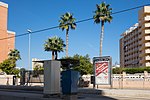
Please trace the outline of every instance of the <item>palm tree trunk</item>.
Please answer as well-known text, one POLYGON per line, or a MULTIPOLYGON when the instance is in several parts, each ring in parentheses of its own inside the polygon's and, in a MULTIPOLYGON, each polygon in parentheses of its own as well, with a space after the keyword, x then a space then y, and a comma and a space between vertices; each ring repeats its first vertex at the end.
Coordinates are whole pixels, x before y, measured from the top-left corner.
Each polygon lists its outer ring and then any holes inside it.
POLYGON ((66 57, 68 57, 68 47, 69 35, 69 27, 66 31, 66 57))
POLYGON ((52 51, 52 60, 56 60, 54 58, 54 51, 52 51))
POLYGON ((55 60, 57 60, 58 54, 56 50, 55 53, 55 60))
POLYGON ((100 41, 100 58, 102 55, 102 48, 103 44, 104 32, 104 21, 102 21, 101 24, 101 28, 100 41))

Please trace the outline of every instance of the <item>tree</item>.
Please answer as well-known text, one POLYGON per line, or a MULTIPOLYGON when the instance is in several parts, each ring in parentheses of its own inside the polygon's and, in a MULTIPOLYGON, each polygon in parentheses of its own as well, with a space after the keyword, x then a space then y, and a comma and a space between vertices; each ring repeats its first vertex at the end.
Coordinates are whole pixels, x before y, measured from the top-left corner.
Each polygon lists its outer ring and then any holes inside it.
POLYGON ((122 74, 123 70, 123 68, 121 67, 115 67, 117 68, 113 68, 112 71, 113 74, 122 74))
POLYGON ((57 54, 58 56, 57 52, 63 52, 64 49, 62 48, 65 47, 64 41, 59 37, 55 36, 55 37, 48 38, 48 39, 49 40, 45 41, 44 48, 45 51, 52 51, 52 60, 57 60, 57 54))
POLYGON ((38 76, 41 74, 44 74, 44 67, 39 64, 38 64, 34 67, 33 72, 33 76, 37 77, 38 76))
POLYGON ((16 49, 12 50, 10 50, 10 53, 8 55, 8 59, 10 59, 16 62, 16 61, 21 59, 20 54, 20 52, 16 49))
POLYGON ((19 76, 19 69, 15 68, 16 66, 15 62, 10 59, 8 59, 4 60, 1 64, 0 62, 0 69, 4 72, 9 75, 13 75, 11 74, 19 76))
POLYGON ((75 66, 74 69, 75 70, 79 71, 81 75, 82 77, 82 75, 91 74, 93 73, 93 66, 91 62, 90 61, 89 55, 88 54, 84 56, 82 56, 77 54, 73 56, 73 58, 79 60, 80 64, 79 66, 75 66))
POLYGON ((107 21, 108 22, 110 23, 112 19, 111 12, 112 14, 111 10, 112 12, 112 8, 109 8, 110 5, 109 4, 105 4, 103 1, 100 5, 97 4, 96 6, 97 8, 95 12, 95 15, 93 16, 94 20, 95 23, 98 24, 101 22, 101 27, 100 42, 100 56, 102 56, 102 46, 103 42, 104 30, 104 25, 107 21))
POLYGON ((20 73, 19 69, 15 68, 16 66, 16 61, 20 59, 21 59, 20 54, 20 52, 16 49, 12 50, 10 50, 10 53, 8 55, 8 59, 4 60, 1 64, 0 62, 0 69, 4 72, 9 75, 15 75, 19 76, 19 71, 20 73))
POLYGON ((70 29, 75 29, 76 27, 75 21, 76 19, 72 17, 74 16, 70 13, 68 12, 66 13, 60 17, 59 23, 60 22, 59 26, 62 30, 62 32, 65 28, 66 32, 66 57, 68 57, 68 43, 69 39, 68 41, 69 35, 69 29, 72 28, 70 29))
MULTIPOLYGON (((89 74, 93 74, 93 66, 91 62, 90 61, 89 55, 88 54, 84 56, 76 54, 72 57, 66 57, 66 59, 72 59, 79 60, 79 63, 81 63, 77 66, 73 66, 73 69, 80 72, 81 76, 84 75, 89 74)), ((62 59, 64 59, 63 57, 62 59)))

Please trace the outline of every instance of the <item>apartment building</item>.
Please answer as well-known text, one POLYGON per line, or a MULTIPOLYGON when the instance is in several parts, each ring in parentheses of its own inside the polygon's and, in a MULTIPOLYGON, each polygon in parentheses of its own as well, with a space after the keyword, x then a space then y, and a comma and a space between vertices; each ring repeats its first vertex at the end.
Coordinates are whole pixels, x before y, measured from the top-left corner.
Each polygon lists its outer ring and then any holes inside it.
POLYGON ((120 35, 122 36, 120 40, 120 66, 123 67, 145 67, 150 66, 150 6, 144 6, 140 11, 139 9, 138 16, 138 23, 137 23, 131 27, 122 34, 120 35))
POLYGON ((0 40, 0 63, 6 59, 8 58, 8 54, 11 49, 14 49, 15 43, 15 38, 4 39, 2 38, 5 38, 15 36, 15 32, 9 31, 7 29, 7 24, 8 10, 8 4, 1 2, 0 3, 0 39, 1 39, 3 40, 0 40))

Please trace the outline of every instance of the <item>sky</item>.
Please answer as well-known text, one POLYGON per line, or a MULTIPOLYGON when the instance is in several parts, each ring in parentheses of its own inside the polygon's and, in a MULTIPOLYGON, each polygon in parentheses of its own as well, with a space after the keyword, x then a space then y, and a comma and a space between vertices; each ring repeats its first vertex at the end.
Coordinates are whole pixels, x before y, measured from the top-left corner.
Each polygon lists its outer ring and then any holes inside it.
MULTIPOLYGON (((147 4, 150 4, 150 0, 0 0, 0 1, 4 2, 8 4, 8 30, 16 32, 16 35, 21 35, 19 34, 27 33, 27 29, 34 31, 52 27, 59 25, 60 16, 67 12, 71 12, 76 19, 76 21, 92 18, 96 9, 96 4, 99 4, 104 1, 106 3, 111 5, 109 6, 113 9, 112 12, 116 12, 122 10, 147 4)), ((72 56, 76 54, 83 55, 89 54, 91 59, 99 56, 99 43, 101 28, 100 24, 95 24, 93 19, 88 21, 77 24, 76 30, 69 30, 69 56, 72 56)), ((138 22, 138 11, 141 8, 122 13, 112 15, 113 19, 111 23, 105 23, 104 34, 103 48, 102 55, 105 56, 111 56, 113 64, 117 61, 119 64, 119 40, 121 37, 120 35, 129 28, 138 22)), ((32 58, 45 59, 51 59, 51 52, 44 51, 44 44, 46 40, 50 37, 56 36, 61 37, 65 42, 65 32, 58 28, 53 29, 33 34, 31 34, 31 57, 30 62, 32 58)), ((21 55, 21 60, 17 62, 17 67, 24 68, 28 69, 28 41, 29 37, 28 35, 16 38, 15 48, 19 50, 21 55)), ((58 53, 60 58, 65 56, 65 52, 58 53)))

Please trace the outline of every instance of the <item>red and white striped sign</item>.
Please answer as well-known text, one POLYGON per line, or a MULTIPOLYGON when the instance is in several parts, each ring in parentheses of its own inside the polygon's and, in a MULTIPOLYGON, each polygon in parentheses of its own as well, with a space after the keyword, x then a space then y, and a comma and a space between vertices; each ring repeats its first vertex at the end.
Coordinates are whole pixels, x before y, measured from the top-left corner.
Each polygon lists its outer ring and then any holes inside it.
POLYGON ((111 66, 112 58, 109 56, 104 56, 102 57, 94 57, 93 59, 94 71, 95 81, 95 85, 105 84, 106 85, 110 85, 111 83, 111 68, 112 64, 111 66))
POLYGON ((107 71, 108 73, 108 61, 103 61, 105 62, 97 62, 95 63, 96 71, 96 76, 100 75, 102 73, 106 74, 107 71))
POLYGON ((109 79, 110 73, 108 72, 109 68, 109 61, 96 61, 95 64, 95 80, 96 84, 109 84, 109 79))

